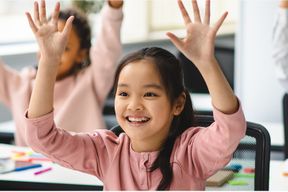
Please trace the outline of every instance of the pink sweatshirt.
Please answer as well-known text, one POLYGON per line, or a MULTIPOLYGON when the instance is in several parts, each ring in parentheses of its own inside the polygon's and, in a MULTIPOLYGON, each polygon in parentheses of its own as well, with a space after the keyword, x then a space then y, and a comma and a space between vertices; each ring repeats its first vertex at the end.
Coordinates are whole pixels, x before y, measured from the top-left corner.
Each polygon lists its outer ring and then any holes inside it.
MULTIPOLYGON (((147 171, 157 157, 158 152, 147 152, 137 153, 132 150, 129 137, 124 133, 118 137, 108 130, 98 130, 94 133, 84 133, 73 135, 62 129, 57 129, 53 120, 53 112, 38 118, 32 119, 26 119, 26 129, 28 143, 35 151, 40 152, 63 166, 74 169, 94 175, 100 179, 104 184, 104 190, 156 190, 162 176, 159 169, 152 172, 147 171)), ((215 122, 207 128, 191 127, 176 139, 170 160, 174 174, 170 190, 205 190, 205 180, 229 162, 233 153, 242 137, 244 137, 246 129, 246 123, 241 106, 236 113, 228 115, 220 112, 214 109, 214 114, 215 122)))
MULTIPOLYGON (((100 128, 106 128, 102 113, 105 100, 111 89, 113 84, 116 65, 122 53, 122 48, 120 38, 120 30, 123 17, 122 9, 114 9, 107 5, 103 9, 101 15, 101 22, 102 26, 96 38, 96 42, 91 49, 90 55, 91 61, 91 65, 77 74, 56 82, 55 88, 54 105, 55 122, 58 128, 62 128, 68 131, 79 132, 90 132, 100 128)), ((23 115, 28 106, 36 73, 35 68, 25 69, 20 73, 0 63, 0 102, 4 103, 11 111, 16 127, 15 141, 17 145, 27 145, 24 136, 24 120, 23 115)))

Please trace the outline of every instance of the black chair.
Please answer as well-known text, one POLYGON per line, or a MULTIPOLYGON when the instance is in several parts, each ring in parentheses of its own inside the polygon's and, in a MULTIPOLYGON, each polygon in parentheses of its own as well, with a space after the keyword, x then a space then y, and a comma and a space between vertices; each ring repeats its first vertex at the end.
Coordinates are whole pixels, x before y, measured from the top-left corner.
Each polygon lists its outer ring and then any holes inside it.
POLYGON ((282 103, 283 113, 284 129, 284 156, 286 160, 288 157, 288 93, 285 93, 283 97, 283 105, 282 103))
POLYGON ((14 134, 12 133, 0 132, 0 143, 9 144, 14 144, 14 134))
POLYGON ((109 115, 105 114, 104 117, 105 122, 107 129, 110 129, 117 125, 118 125, 118 123, 115 115, 109 115))
MULTIPOLYGON (((270 157, 270 136, 268 132, 262 125, 250 122, 247 122, 247 128, 246 135, 241 141, 239 145, 233 155, 231 162, 235 162, 235 160, 239 160, 242 162, 249 162, 249 167, 254 167, 255 172, 254 182, 252 178, 252 187, 254 183, 254 189, 248 188, 250 189, 238 187, 236 190, 248 191, 246 190, 269 190, 269 179, 270 157)), ((207 127, 214 121, 213 116, 209 115, 196 115, 196 124, 199 126, 207 127)), ((117 136, 123 131, 121 127, 117 125, 111 129, 117 136)), ((229 188, 229 184, 225 186, 220 188, 214 188, 211 190, 235 190, 235 187, 229 188)))

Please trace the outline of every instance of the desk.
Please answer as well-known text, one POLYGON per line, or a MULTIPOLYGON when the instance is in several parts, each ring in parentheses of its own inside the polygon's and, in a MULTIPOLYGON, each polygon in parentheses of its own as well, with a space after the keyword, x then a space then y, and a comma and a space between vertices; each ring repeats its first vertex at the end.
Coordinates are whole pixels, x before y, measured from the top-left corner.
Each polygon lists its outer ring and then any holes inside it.
MULTIPOLYGON (((285 143, 284 138, 284 126, 282 122, 255 122, 262 125, 266 128, 270 135, 271 139, 271 143, 272 147, 280 148, 284 148, 283 147, 285 143)), ((206 94, 192 94, 189 96, 191 96, 193 104, 195 110, 202 111, 210 111, 212 110, 212 106, 211 99, 210 95, 206 94)))
POLYGON ((0 131, 1 133, 14 134, 15 129, 15 125, 13 121, 8 121, 0 123, 0 131))
MULTIPOLYGON (((42 167, 18 172, 13 172, 4 174, 0 174, 0 182, 1 190, 37 190, 98 190, 102 190, 103 184, 97 177, 84 173, 66 168, 54 163, 50 162, 46 162, 42 163, 42 167), (35 176, 33 172, 47 168, 48 167, 52 167, 51 171, 35 176)), ((31 151, 31 149, 24 147, 17 147, 10 145, 0 144, 0 151, 10 151, 14 150, 26 152, 27 151, 31 151)))
POLYGON ((285 143, 284 138, 284 124, 279 122, 259 122, 259 124, 263 125, 268 131, 270 135, 271 139, 271 145, 274 146, 283 147, 285 143))
MULTIPOLYGON (((285 143, 284 138, 284 124, 281 122, 255 122, 262 125, 266 128, 270 135, 271 139, 271 143, 272 147, 281 148, 282 150, 285 143)), ((192 94, 189 96, 191 96, 193 104, 195 110, 202 111, 210 111, 212 110, 212 106, 211 99, 210 95, 206 94, 192 94)))
POLYGON ((278 190, 287 191, 288 189, 288 176, 283 176, 282 171, 283 173, 284 165, 284 161, 276 161, 272 160, 271 162, 270 160, 270 171, 269 190, 275 191, 278 190))
MULTIPOLYGON (((243 181, 247 183, 246 185, 231 185, 227 183, 225 183, 220 187, 206 187, 206 190, 209 191, 254 191, 254 177, 246 178, 248 177, 240 177, 238 178, 234 176, 233 177, 231 180, 239 180, 243 181)), ((239 164, 243 166, 239 173, 243 173, 243 169, 247 167, 255 167, 255 161, 252 161, 240 159, 232 159, 228 165, 231 164, 239 164)))
MULTIPOLYGON (((43 168, 38 168, 32 169, 20 172, 13 172, 5 174, 0 174, 0 185, 2 190, 18 190, 22 189, 30 190, 34 189, 39 190, 54 190, 52 189, 61 190, 101 190, 103 185, 101 181, 94 176, 65 168, 53 163, 43 163, 43 168), (47 166, 52 167, 52 171, 40 175, 34 176, 33 173, 38 170, 47 167, 47 166)), ((283 175, 282 173, 284 161, 276 161, 272 160, 270 163, 270 177, 269 190, 288 190, 288 177, 283 175)), ((17 147, 10 145, 0 144, 0 151, 14 150, 25 151, 31 150, 29 148, 21 147, 17 147)), ((232 190, 226 183, 222 188, 208 187, 207 190, 232 190)), ((248 186, 244 186, 243 190, 249 190, 253 184, 253 180, 252 179, 248 186)))
POLYGON ((211 96, 208 94, 190 94, 192 101, 194 109, 194 110, 201 111, 212 111, 213 108, 212 107, 211 96))
MULTIPOLYGON (((274 191, 278 190, 287 191, 288 187, 288 176, 285 176, 282 174, 284 169, 284 161, 281 161, 271 160, 270 163, 269 186, 269 191, 274 191)), ((234 190, 241 191, 246 191, 251 190, 251 186, 252 188, 254 184, 254 182, 252 178, 244 178, 245 181, 247 181, 248 185, 240 186, 232 186, 228 184, 224 184, 223 186, 219 187, 206 187, 206 190, 219 191, 219 190, 224 191, 236 191, 234 190)), ((243 180, 243 178, 240 179, 243 180)))

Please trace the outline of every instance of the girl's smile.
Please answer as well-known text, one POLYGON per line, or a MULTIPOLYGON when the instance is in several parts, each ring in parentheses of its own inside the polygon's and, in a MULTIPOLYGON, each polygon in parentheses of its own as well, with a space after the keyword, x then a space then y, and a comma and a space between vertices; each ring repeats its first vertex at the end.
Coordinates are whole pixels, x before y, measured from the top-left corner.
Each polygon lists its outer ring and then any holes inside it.
POLYGON ((151 118, 144 116, 135 116, 131 115, 130 117, 130 115, 126 117, 126 118, 130 125, 131 124, 133 126, 140 126, 144 125, 149 122, 149 121, 151 118))

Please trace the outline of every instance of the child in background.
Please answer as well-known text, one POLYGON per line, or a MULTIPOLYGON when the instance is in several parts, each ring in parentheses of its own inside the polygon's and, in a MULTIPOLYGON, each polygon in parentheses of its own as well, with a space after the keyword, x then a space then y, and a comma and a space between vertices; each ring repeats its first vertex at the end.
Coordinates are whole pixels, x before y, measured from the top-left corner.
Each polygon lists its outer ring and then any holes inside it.
MULTIPOLYGON (((167 34, 176 47, 195 64, 205 79, 212 99, 215 122, 206 128, 194 127, 192 103, 189 94, 184 86, 183 73, 180 63, 172 53, 160 48, 146 48, 129 55, 122 60, 116 72, 114 86, 115 90, 115 109, 117 120, 124 131, 118 138, 111 130, 98 130, 93 133, 85 133, 72 135, 64 130, 58 129, 54 122, 53 101, 53 90, 57 68, 57 62, 67 40, 67 35, 71 28, 73 17, 69 17, 63 32, 49 30, 57 20, 57 14, 54 14, 50 27, 46 26, 35 16, 34 21, 28 12, 27 14, 30 24, 40 44, 42 56, 39 65, 39 69, 26 117, 27 139, 31 147, 35 150, 42 153, 56 162, 66 167, 82 171, 97 176, 104 184, 104 190, 204 190, 206 179, 228 163, 241 138, 245 136, 246 122, 240 104, 224 76, 214 55, 214 42, 216 34, 227 14, 226 12, 213 27, 209 26, 210 20, 210 1, 207 0, 204 20, 201 21, 197 1, 193 0, 194 22, 191 21, 181 1, 179 0, 178 3, 185 22, 187 35, 182 41, 171 33, 167 34), (54 43, 50 46, 45 43, 49 41, 54 43)), ((56 10, 60 8, 56 5, 56 10)))
MULTIPOLYGON (((59 15, 58 26, 54 25, 53 31, 62 31, 67 20, 72 14, 74 17, 73 26, 68 36, 67 44, 62 54, 58 56, 57 60, 55 64, 59 65, 56 80, 54 96, 54 105, 55 121, 57 126, 72 132, 90 132, 100 128, 106 127, 102 113, 105 101, 112 87, 117 63, 122 53, 122 49, 120 37, 120 30, 123 17, 122 6, 123 0, 112 0, 108 2, 109 6, 105 5, 101 13, 101 27, 95 43, 91 48, 91 30, 86 16, 75 9, 59 10, 53 14, 59 15)), ((16 127, 15 140, 17 145, 26 146, 24 128, 24 120, 23 115, 28 106, 36 75, 40 71, 33 68, 24 70, 20 73, 0 63, 0 102, 3 102, 11 111, 16 127)), ((41 0, 40 11, 36 1, 34 7, 35 14, 42 13, 46 11, 44 0, 41 0)), ((43 56, 43 48, 39 43, 41 52, 39 53, 40 61, 43 56)), ((43 23, 52 23, 45 19, 43 23)))
POLYGON ((276 75, 280 83, 287 93, 288 91, 288 1, 286 0, 281 0, 279 4, 279 9, 274 27, 273 32, 273 59, 275 64, 276 70, 276 75))

